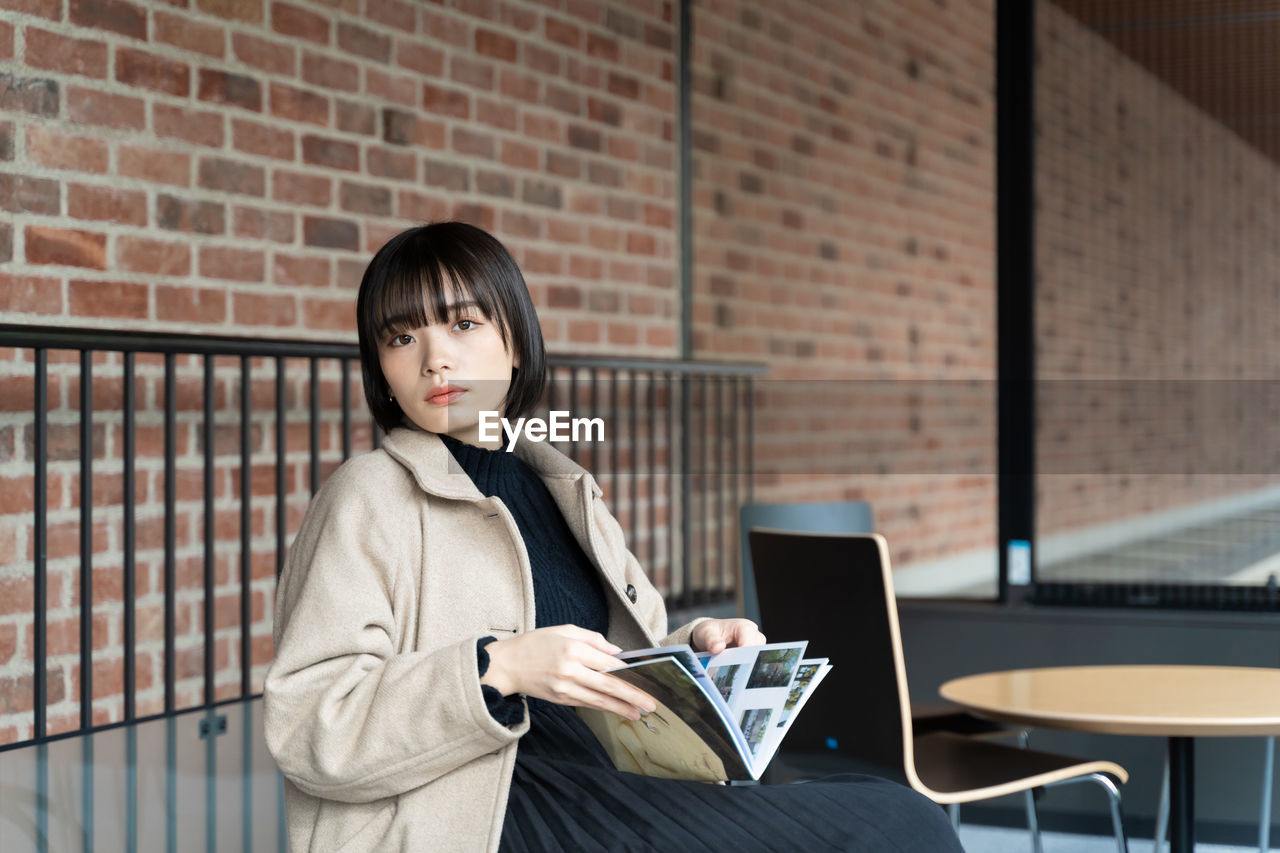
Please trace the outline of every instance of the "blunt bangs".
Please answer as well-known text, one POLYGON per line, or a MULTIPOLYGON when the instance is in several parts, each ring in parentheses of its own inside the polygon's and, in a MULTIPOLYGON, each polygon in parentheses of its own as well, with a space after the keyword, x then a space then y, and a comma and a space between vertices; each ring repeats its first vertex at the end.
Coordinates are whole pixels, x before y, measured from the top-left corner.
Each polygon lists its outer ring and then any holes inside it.
POLYGON ((515 418, 531 413, 540 401, 546 381, 545 351, 540 326, 521 272, 510 254, 495 237, 476 227, 456 221, 414 227, 395 236, 377 252, 363 275, 357 302, 357 320, 366 400, 379 426, 388 431, 402 421, 404 411, 387 396, 387 384, 379 363, 379 345, 393 334, 431 324, 455 321, 459 312, 448 308, 449 303, 471 303, 496 326, 509 352, 520 359, 504 404, 504 415, 515 418))

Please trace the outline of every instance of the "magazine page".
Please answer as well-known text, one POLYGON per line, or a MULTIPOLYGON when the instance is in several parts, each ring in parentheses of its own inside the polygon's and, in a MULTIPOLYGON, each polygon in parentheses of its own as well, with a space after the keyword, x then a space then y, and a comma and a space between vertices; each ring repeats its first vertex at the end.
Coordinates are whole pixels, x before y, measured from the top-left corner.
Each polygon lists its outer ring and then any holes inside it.
POLYGON ((826 676, 832 668, 827 658, 801 660, 797 669, 785 702, 768 730, 762 734, 757 748, 752 751, 753 766, 758 774, 772 759, 791 725, 817 686, 826 676))
POLYGON ((740 733, 698 682, 673 656, 633 662, 608 672, 647 692, 657 702, 657 709, 636 721, 608 712, 582 708, 576 709, 619 769, 648 776, 706 781, 745 780, 757 778, 739 746, 740 733))
MULTIPOLYGON (((714 656, 704 653, 698 656, 709 677, 724 700, 734 719, 741 719, 746 709, 781 709, 785 703, 794 673, 799 666, 807 641, 730 648, 714 656)), ((751 722, 761 719, 761 715, 756 715, 751 722)), ((773 716, 775 725, 778 717, 773 716)))

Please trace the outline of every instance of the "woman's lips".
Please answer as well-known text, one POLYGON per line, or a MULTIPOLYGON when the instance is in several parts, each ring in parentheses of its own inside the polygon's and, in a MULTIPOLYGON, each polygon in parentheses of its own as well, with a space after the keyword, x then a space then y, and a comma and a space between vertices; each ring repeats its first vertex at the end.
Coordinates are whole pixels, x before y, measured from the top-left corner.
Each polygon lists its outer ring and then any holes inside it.
POLYGON ((460 398, 467 390, 454 386, 447 386, 431 392, 425 399, 425 402, 432 405, 447 405, 451 404, 460 398))

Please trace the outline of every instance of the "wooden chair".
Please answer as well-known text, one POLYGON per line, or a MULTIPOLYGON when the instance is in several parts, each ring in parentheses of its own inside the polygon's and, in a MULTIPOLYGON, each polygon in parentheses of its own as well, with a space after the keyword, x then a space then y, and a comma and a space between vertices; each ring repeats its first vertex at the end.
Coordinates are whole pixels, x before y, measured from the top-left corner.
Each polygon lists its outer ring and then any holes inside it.
MULTIPOLYGON (((761 625, 754 566, 748 540, 748 531, 755 527, 798 532, 851 534, 868 534, 874 532, 872 508, 867 501, 840 501, 836 502, 771 503, 749 503, 742 506, 739 513, 742 578, 739 588, 740 613, 761 625)), ((1016 737, 1025 738, 1026 730, 982 719, 947 703, 915 704, 912 709, 914 730, 921 734, 936 731, 947 731, 974 736, 1016 737)))
MULTIPOLYGON (((887 544, 881 535, 835 535, 756 529, 748 532, 763 619, 773 640, 809 639, 808 656, 829 656, 834 668, 797 718, 787 736, 780 781, 794 781, 843 770, 872 773, 896 779, 946 807, 1078 781, 1091 781, 1102 786, 1108 795, 1118 851, 1127 853, 1117 784, 1127 781, 1127 771, 1113 762, 1083 760, 945 732, 917 735, 914 731, 887 544)), ((1042 849, 1033 803, 1028 815, 1036 851, 1042 849)))

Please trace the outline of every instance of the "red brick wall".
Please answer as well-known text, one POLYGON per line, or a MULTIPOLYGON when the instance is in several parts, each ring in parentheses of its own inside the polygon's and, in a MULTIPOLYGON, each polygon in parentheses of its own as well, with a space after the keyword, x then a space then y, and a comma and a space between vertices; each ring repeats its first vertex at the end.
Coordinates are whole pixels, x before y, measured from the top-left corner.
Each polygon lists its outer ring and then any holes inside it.
MULTIPOLYGON (((675 8, 663 0, 462 0, 448 4, 394 0, 179 0, 0 0, 0 307, 6 322, 351 340, 354 290, 369 254, 405 224, 454 216, 494 230, 513 250, 526 274, 551 347, 560 352, 677 356, 675 8)), ((717 0, 695 4, 695 357, 769 362, 776 377, 821 381, 808 392, 767 382, 761 391, 759 499, 869 498, 902 564, 994 542, 993 441, 988 414, 968 416, 962 429, 915 381, 990 380, 994 369, 992 9, 991 0, 737 3, 717 0), (891 415, 869 411, 856 380, 875 380, 891 415)), ((31 735, 31 353, 0 351, 0 743, 31 735)), ((51 354, 50 730, 74 728, 77 706, 78 486, 78 383, 73 355, 51 354)), ((95 694, 95 721, 120 719, 120 359, 104 355, 95 366, 95 694)), ((179 359, 179 705, 199 702, 202 671, 199 364, 179 359)), ((155 359, 139 358, 139 710, 156 710, 162 674, 158 627, 161 372, 155 359)), ((240 643, 231 608, 238 593, 238 368, 218 362, 218 694, 236 689, 240 643)), ((253 685, 270 659, 268 614, 274 564, 274 367, 254 368, 253 685)), ((308 404, 304 365, 287 383, 289 530, 294 530, 309 497, 308 439, 298 417, 308 404)), ((338 462, 336 369, 324 366, 322 470, 338 462)))
POLYGON ((994 377, 994 6, 989 2, 756 2, 713 0, 695 6, 694 125, 695 169, 695 344, 700 355, 766 361, 773 369, 759 391, 757 500, 773 501, 868 499, 900 565, 995 546, 994 401, 988 381, 994 377))
POLYGON ((1280 408, 1266 391, 1274 370, 1280 298, 1272 280, 1280 259, 1274 235, 1280 218, 1274 191, 1280 168, 1266 157, 1051 2, 1037 5, 1039 47, 1037 180, 1038 214, 1037 369, 1041 382, 1038 530, 1054 534, 1272 486, 1277 482, 1273 457, 1280 408))

